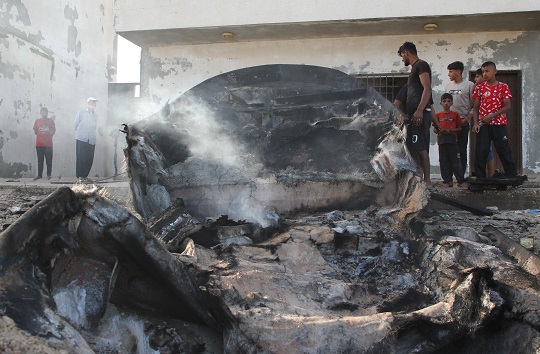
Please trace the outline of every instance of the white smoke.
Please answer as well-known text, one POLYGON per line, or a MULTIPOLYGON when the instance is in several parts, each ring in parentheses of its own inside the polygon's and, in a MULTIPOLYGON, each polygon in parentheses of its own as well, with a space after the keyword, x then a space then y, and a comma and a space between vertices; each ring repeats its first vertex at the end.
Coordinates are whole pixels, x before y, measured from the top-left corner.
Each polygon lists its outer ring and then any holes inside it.
POLYGON ((148 337, 144 331, 144 325, 143 321, 133 316, 128 316, 117 314, 112 314, 104 318, 103 323, 100 327, 98 335, 93 349, 101 353, 115 352, 120 353, 128 353, 132 352, 129 348, 136 348, 136 354, 159 354, 159 351, 154 350, 150 347, 148 337))
POLYGON ((183 116, 182 127, 188 131, 194 142, 190 146, 190 150, 194 157, 227 166, 237 166, 244 165, 246 155, 246 150, 238 140, 232 137, 227 134, 227 128, 219 121, 211 110, 205 105, 191 101, 187 104, 182 106, 182 114, 183 116))

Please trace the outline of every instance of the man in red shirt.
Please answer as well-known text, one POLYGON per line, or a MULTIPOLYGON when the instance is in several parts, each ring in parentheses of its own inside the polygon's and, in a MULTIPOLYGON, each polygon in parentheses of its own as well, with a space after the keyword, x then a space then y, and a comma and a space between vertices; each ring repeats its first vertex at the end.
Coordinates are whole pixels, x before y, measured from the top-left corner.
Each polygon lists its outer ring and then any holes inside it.
POLYGON ((45 106, 40 109, 41 117, 36 120, 34 124, 33 129, 36 135, 36 148, 38 163, 38 173, 34 180, 41 179, 44 167, 43 163, 45 158, 47 169, 47 178, 51 180, 53 151, 53 142, 52 138, 55 133, 55 122, 50 118, 48 118, 48 110, 45 106))
POLYGON ((474 122, 473 132, 477 133, 475 159, 475 171, 477 178, 486 178, 486 164, 490 146, 492 141, 500 159, 504 169, 504 174, 495 174, 494 177, 505 178, 511 178, 516 176, 517 172, 515 164, 512 159, 511 151, 508 143, 507 132, 507 120, 506 113, 511 109, 510 98, 512 97, 508 85, 497 81, 496 76, 496 66, 494 62, 489 61, 482 64, 482 71, 485 82, 477 86, 473 94, 474 104, 473 116, 474 122))

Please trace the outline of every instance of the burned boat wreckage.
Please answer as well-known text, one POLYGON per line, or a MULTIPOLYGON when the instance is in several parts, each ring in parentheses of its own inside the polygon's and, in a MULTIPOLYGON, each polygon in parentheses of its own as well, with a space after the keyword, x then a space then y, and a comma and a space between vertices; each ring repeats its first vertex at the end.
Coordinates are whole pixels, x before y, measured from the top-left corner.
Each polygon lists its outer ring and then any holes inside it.
POLYGON ((445 227, 419 221, 418 214, 427 203, 428 192, 413 172, 412 163, 405 149, 401 114, 390 103, 360 81, 333 69, 301 65, 268 65, 229 72, 201 83, 150 117, 124 129, 128 143, 126 154, 135 214, 115 202, 97 187, 62 187, 32 208, 0 235, 0 310, 2 331, 13 335, 9 343, 4 339, 0 344, 39 352, 200 353, 320 353, 537 352, 540 342, 539 287, 540 262, 536 256, 505 240, 498 230, 486 228, 481 235, 469 227, 445 227))

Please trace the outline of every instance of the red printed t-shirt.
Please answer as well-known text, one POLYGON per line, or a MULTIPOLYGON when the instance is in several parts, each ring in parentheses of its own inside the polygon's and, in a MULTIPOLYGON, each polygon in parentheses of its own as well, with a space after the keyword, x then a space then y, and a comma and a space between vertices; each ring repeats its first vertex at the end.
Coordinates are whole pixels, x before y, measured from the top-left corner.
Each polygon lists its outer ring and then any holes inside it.
MULTIPOLYGON (((442 129, 449 129, 454 128, 454 129, 462 125, 463 123, 458 113, 453 111, 447 112, 442 111, 438 113, 437 112, 436 116, 442 129)), ((457 134, 455 131, 453 134, 456 138, 457 141, 457 134)), ((445 135, 445 134, 438 133, 438 137, 439 136, 445 135)))
MULTIPOLYGON (((501 109, 504 105, 504 100, 512 97, 509 87, 506 83, 499 82, 495 85, 489 85, 486 81, 476 87, 473 94, 473 99, 480 99, 479 112, 479 116, 484 117, 501 109)), ((495 117, 489 124, 494 125, 507 125, 507 120, 506 113, 495 117)))
POLYGON ((51 147, 53 146, 53 142, 52 138, 55 133, 55 124, 53 120, 49 118, 40 118, 35 121, 33 129, 36 135, 36 146, 51 147))

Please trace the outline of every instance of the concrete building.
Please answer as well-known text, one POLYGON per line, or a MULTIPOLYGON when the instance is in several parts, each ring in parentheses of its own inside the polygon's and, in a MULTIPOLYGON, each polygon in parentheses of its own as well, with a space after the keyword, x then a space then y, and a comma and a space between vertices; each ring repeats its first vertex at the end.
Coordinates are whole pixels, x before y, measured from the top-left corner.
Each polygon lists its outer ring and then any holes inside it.
MULTIPOLYGON (((100 130, 95 160, 91 175, 110 176, 118 172, 118 162, 122 157, 122 142, 117 133, 120 123, 132 123, 159 109, 166 103, 197 84, 218 74, 245 67, 275 63, 306 64, 330 67, 366 79, 391 99, 406 78, 407 72, 396 52, 405 40, 416 43, 421 58, 431 63, 436 102, 448 81, 446 65, 455 60, 464 61, 467 70, 475 70, 486 60, 495 60, 505 80, 511 81, 514 93, 511 134, 516 161, 525 173, 540 173, 540 123, 536 122, 540 111, 540 89, 537 83, 540 79, 540 3, 536 0, 524 0, 510 4, 503 0, 479 3, 460 0, 449 3, 392 0, 377 2, 352 0, 332 1, 283 0, 269 1, 167 0, 124 0, 89 2, 78 0, 62 0, 51 3, 34 0, 5 0, 0 7, 0 177, 34 176, 36 172, 33 123, 43 105, 55 114, 57 127, 52 175, 73 176, 75 161, 73 121, 78 110, 86 106, 85 97, 94 96, 99 99, 100 130), (114 104, 108 104, 108 84, 115 81, 115 31, 143 48, 139 98, 127 99, 127 91, 123 90, 124 100, 115 95, 114 104), (107 108, 112 106, 115 113, 112 117, 107 108), (133 102, 139 103, 133 114, 133 102)), ((431 150, 431 164, 438 165, 437 152, 436 148, 431 150)))
MULTIPOLYGON (((274 63, 307 64, 334 68, 349 74, 369 78, 371 84, 379 87, 390 99, 405 79, 407 72, 396 52, 403 41, 413 41, 417 46, 420 57, 431 64, 433 72, 433 87, 437 110, 441 109, 438 102, 448 80, 446 67, 448 63, 459 60, 465 63, 467 71, 475 71, 487 59, 497 63, 502 81, 509 81, 514 92, 512 123, 509 127, 515 160, 525 173, 540 173, 540 124, 537 118, 540 112, 539 88, 540 72, 540 1, 526 0, 512 3, 502 0, 483 2, 458 1, 448 2, 390 0, 377 2, 352 0, 334 1, 281 0, 273 1, 168 1, 116 0, 115 5, 116 20, 115 28, 118 33, 143 48, 141 80, 141 112, 150 112, 199 83, 218 74, 245 67, 274 63)), ((433 146, 430 157, 433 165, 438 165, 437 147, 433 146)))
POLYGON ((79 0, 42 1, 38 0, 8 0, 0 2, 0 177, 32 177, 36 175, 36 163, 35 136, 32 128, 35 119, 39 117, 40 106, 49 108, 49 116, 54 117, 57 130, 54 140, 53 176, 75 176, 75 152, 74 123, 76 112, 86 107, 86 97, 93 96, 99 99, 96 111, 99 116, 99 131, 94 163, 90 176, 105 176, 112 159, 106 157, 110 138, 106 124, 108 83, 114 79, 115 70, 114 47, 115 38, 113 5, 111 1, 90 2, 79 0))

